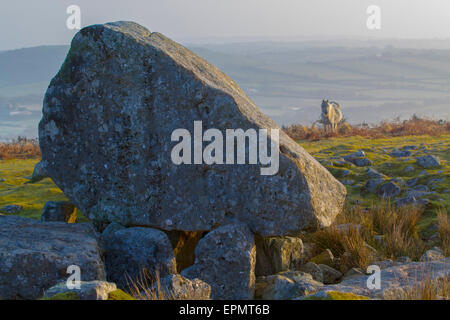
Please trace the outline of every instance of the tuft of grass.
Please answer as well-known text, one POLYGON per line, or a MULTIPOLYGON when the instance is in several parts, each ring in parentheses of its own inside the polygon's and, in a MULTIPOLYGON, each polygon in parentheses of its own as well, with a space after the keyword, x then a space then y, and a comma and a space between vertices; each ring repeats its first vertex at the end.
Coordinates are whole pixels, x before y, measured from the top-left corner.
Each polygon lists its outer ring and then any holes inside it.
POLYGON ((353 267, 358 267, 365 270, 370 263, 379 259, 395 259, 402 256, 407 256, 417 261, 426 249, 426 243, 418 236, 418 224, 424 208, 416 207, 397 207, 387 202, 382 202, 367 209, 359 206, 347 207, 337 219, 336 224, 316 232, 311 236, 311 240, 322 249, 330 249, 339 262, 338 267, 344 272, 353 267), (339 229, 337 224, 346 224, 347 228, 339 229))
POLYGON ((175 300, 175 296, 172 292, 168 292, 162 288, 160 280, 160 275, 157 270, 154 275, 145 268, 143 268, 140 275, 135 279, 127 278, 129 290, 130 295, 139 300, 175 300))

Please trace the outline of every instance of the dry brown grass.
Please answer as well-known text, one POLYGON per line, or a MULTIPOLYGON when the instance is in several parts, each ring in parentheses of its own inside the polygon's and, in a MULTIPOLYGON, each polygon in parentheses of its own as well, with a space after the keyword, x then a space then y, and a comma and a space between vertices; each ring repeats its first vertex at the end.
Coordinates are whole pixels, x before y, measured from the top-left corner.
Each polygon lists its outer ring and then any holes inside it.
POLYGON ((446 257, 450 256, 450 220, 448 215, 449 214, 442 210, 441 209, 438 213, 438 235, 440 242, 440 247, 443 251, 443 252, 446 257))
POLYGON ((322 249, 330 249, 334 255, 340 258, 339 268, 344 271, 352 267, 359 267, 364 269, 372 262, 380 259, 394 259, 403 256, 408 256, 414 260, 418 260, 426 248, 425 244, 418 235, 418 223, 424 209, 418 207, 397 207, 387 202, 368 208, 364 208, 356 206, 348 208, 337 218, 336 224, 318 231, 312 235, 311 240, 322 249), (347 224, 347 228, 338 229, 337 224, 347 224), (378 241, 374 238, 381 235, 382 240, 378 241), (372 251, 374 247, 377 252, 372 251))
POLYGON ((282 128, 293 140, 315 140, 326 139, 334 137, 342 137, 359 136, 369 138, 379 138, 400 136, 421 135, 429 135, 436 136, 450 133, 450 122, 439 120, 434 120, 413 116, 411 119, 402 121, 398 120, 384 121, 379 124, 370 126, 366 124, 356 125, 351 125, 346 122, 339 125, 338 132, 332 133, 329 132, 325 133, 323 129, 315 126, 293 125, 282 128))
POLYGON ((0 143, 0 160, 13 159, 32 159, 41 157, 41 153, 37 139, 30 139, 19 137, 15 140, 10 142, 6 142, 0 143))
POLYGON ((161 285, 161 281, 159 271, 154 274, 150 273, 146 268, 143 268, 140 276, 136 279, 132 279, 127 276, 127 281, 129 289, 129 294, 138 300, 175 300, 174 296, 171 292, 167 292, 163 289, 161 285))

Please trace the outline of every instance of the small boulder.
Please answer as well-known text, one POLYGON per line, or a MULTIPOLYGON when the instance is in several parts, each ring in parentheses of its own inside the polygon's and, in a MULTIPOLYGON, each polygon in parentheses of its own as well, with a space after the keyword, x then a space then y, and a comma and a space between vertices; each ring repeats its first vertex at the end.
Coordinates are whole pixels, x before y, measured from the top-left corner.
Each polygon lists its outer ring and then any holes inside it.
POLYGON ((288 300, 315 293, 317 291, 323 286, 323 284, 314 280, 310 274, 297 271, 295 272, 285 272, 275 275, 257 278, 255 296, 257 299, 270 300, 288 300))
POLYGON ((108 300, 109 294, 117 289, 116 284, 104 281, 81 281, 79 284, 80 288, 69 289, 66 282, 60 283, 46 290, 45 289, 44 298, 51 298, 59 294, 68 293, 73 293, 77 296, 79 300, 108 300))
POLYGON ((296 237, 270 237, 266 238, 256 237, 256 263, 255 272, 256 276, 270 275, 289 270, 296 270, 301 264, 303 253, 303 243, 301 239, 296 237))
POLYGON ((319 282, 324 282, 324 278, 323 273, 321 269, 316 263, 313 262, 309 262, 302 266, 301 265, 300 271, 310 274, 313 278, 315 280, 319 282))
POLYGON ((380 173, 376 170, 372 168, 367 168, 366 171, 366 173, 370 178, 375 179, 385 178, 385 175, 380 173))
POLYGON ((317 265, 322 264, 328 265, 329 266, 333 266, 334 264, 334 257, 332 253, 329 249, 327 249, 320 254, 312 258, 310 261, 316 263, 317 265))
POLYGON ((439 158, 437 156, 431 155, 425 155, 427 156, 417 157, 416 160, 418 165, 424 168, 431 168, 440 167, 441 163, 439 158))
POLYGON ((236 223, 220 227, 210 232, 200 240, 195 250, 195 263, 191 266, 181 272, 181 275, 187 278, 192 279, 198 278, 207 283, 211 286, 211 295, 212 299, 253 299, 255 287, 255 279, 256 249, 253 235, 249 228, 244 224, 240 223, 236 223))
POLYGON ((404 171, 405 173, 409 173, 415 170, 415 168, 411 165, 410 165, 406 167, 404 171))
POLYGON ((118 223, 114 222, 112 223, 111 223, 105 228, 101 234, 101 239, 102 237, 103 241, 107 242, 110 236, 111 236, 116 232, 120 230, 127 228, 122 225, 118 223))
POLYGON ((339 271, 327 265, 323 264, 320 264, 318 265, 322 272, 323 276, 323 283, 326 284, 332 284, 338 282, 336 281, 342 277, 342 273, 339 271))
POLYGON ((59 202, 50 201, 45 204, 41 217, 41 221, 46 222, 58 222, 75 223, 77 218, 75 206, 68 202, 63 201, 59 202))
POLYGON ((403 157, 407 157, 411 156, 412 153, 408 150, 404 150, 402 151, 398 150, 394 150, 390 155, 392 157, 398 157, 396 158, 403 157))
MULTIPOLYGON (((178 274, 173 274, 167 276, 160 280, 160 288, 162 296, 158 298, 174 300, 210 300, 211 292, 211 287, 206 283, 198 279, 191 280, 184 277, 178 274)), ((158 284, 154 284, 152 288, 153 292, 159 292, 157 285, 158 284)))
POLYGON ((166 234, 162 231, 150 228, 136 227, 119 230, 110 235, 104 243, 105 249, 105 262, 108 280, 116 283, 118 287, 123 289, 128 288, 129 283, 133 281, 140 281, 144 276, 156 277, 158 273, 160 277, 165 277, 166 275, 176 273, 176 263, 173 254, 171 244, 166 234))
POLYGON ((427 250, 421 257, 419 261, 423 262, 436 261, 445 259, 445 257, 440 249, 436 248, 432 248, 434 249, 427 250))
POLYGON ((38 182, 44 179, 49 177, 45 168, 45 166, 43 162, 41 161, 35 165, 30 181, 32 183, 38 182))
POLYGON ((364 184, 364 189, 368 191, 368 192, 372 192, 372 193, 376 191, 377 187, 385 181, 383 178, 374 178, 376 179, 372 179, 366 182, 365 186, 364 184))
POLYGON ((389 181, 378 188, 377 193, 378 196, 384 198, 392 198, 400 194, 401 192, 401 188, 395 183, 391 181, 389 181))

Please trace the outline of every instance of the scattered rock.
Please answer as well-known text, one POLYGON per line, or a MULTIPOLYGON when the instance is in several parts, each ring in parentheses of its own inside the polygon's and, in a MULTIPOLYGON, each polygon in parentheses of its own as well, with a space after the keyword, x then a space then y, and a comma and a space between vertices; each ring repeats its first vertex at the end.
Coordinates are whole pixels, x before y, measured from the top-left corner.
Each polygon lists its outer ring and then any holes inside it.
POLYGON ((176 273, 176 263, 173 254, 171 244, 166 234, 162 231, 150 228, 136 227, 119 230, 110 235, 104 243, 105 247, 105 262, 107 273, 108 281, 115 282, 119 288, 126 289, 131 281, 139 281, 145 276, 144 271, 151 277, 155 277, 158 273, 161 278, 169 274, 176 273))
POLYGON ((425 155, 427 156, 417 157, 416 160, 418 165, 424 168, 431 168, 438 167, 441 165, 440 160, 437 156, 431 155, 425 155))
POLYGON ((255 297, 259 299, 268 300, 285 300, 297 298, 301 296, 312 294, 321 288, 323 284, 314 280, 310 274, 297 271, 295 272, 286 272, 265 277, 257 277, 255 297))
POLYGON ((413 166, 407 166, 405 169, 405 173, 413 172, 415 170, 413 166))
POLYGON ((38 182, 46 178, 48 178, 48 176, 47 172, 45 168, 45 163, 41 161, 35 165, 30 181, 32 183, 38 182))
POLYGON ((367 168, 366 170, 366 174, 371 178, 376 179, 380 179, 385 178, 385 175, 384 175, 380 173, 376 170, 372 168, 367 168))
POLYGON ((413 178, 408 180, 407 179, 406 184, 410 187, 411 187, 417 184, 417 183, 419 179, 417 178, 413 178))
MULTIPOLYGON (((163 296, 158 298, 161 298, 179 300, 210 300, 211 292, 211 287, 206 283, 198 279, 191 280, 184 277, 178 274, 173 274, 167 276, 160 280, 160 289, 163 296)), ((156 283, 152 288, 154 292, 159 292, 157 285, 156 283)))
POLYGON ((407 145, 409 146, 405 146, 401 149, 404 150, 417 150, 418 148, 417 146, 413 145, 407 145))
POLYGON ((344 185, 352 185, 356 182, 353 180, 341 180, 341 183, 344 185))
POLYGON ((380 186, 377 191, 377 195, 380 197, 385 198, 392 198, 400 194, 401 193, 401 189, 398 185, 391 181, 388 182, 380 186))
POLYGON ((44 291, 59 283, 66 281, 68 276, 68 267, 73 265, 81 267, 83 281, 106 280, 104 266, 102 260, 102 251, 98 242, 98 236, 91 224, 82 223, 72 224, 57 222, 42 222, 15 216, 0 216, 0 296, 4 299, 36 299, 42 296, 44 291))
POLYGON ((58 222, 75 223, 77 218, 76 212, 76 208, 71 203, 63 201, 59 202, 50 201, 45 203, 41 217, 41 221, 48 222, 58 222))
MULTIPOLYGON (((217 226, 236 221, 248 223, 256 234, 263 236, 285 236, 331 224, 344 205, 347 189, 298 144, 279 130, 279 170, 273 175, 261 175, 263 165, 175 164, 172 160, 173 148, 179 145, 170 139, 176 129, 185 128, 193 137, 194 121, 202 120, 202 132, 215 127, 224 135, 226 129, 279 129, 275 122, 261 112, 232 79, 197 55, 159 33, 153 33, 134 22, 116 22, 100 25, 88 26, 76 34, 64 63, 49 85, 44 99, 43 116, 39 126, 39 141, 47 172, 73 204, 89 218, 107 223, 114 221, 127 226, 146 226, 165 230, 196 231, 210 231, 217 226)), ((231 155, 224 154, 221 162, 231 155)))
POLYGON ((324 281, 323 273, 320 267, 316 264, 312 262, 309 262, 302 266, 301 265, 300 271, 310 274, 313 278, 315 280, 323 283, 324 281))
POLYGON ((79 300, 108 300, 109 294, 117 289, 116 284, 104 281, 80 281, 80 289, 69 289, 66 282, 60 283, 46 290, 45 289, 44 298, 50 298, 58 294, 71 292, 77 296, 79 300))
POLYGON ((332 267, 334 264, 334 257, 332 253, 329 249, 327 249, 320 254, 312 258, 310 261, 316 263, 317 265, 324 264, 332 267))
POLYGON ((319 268, 321 269, 323 276, 323 283, 326 284, 332 284, 338 282, 336 281, 342 277, 342 273, 339 271, 327 265, 323 264, 319 264, 319 268))
POLYGON ((260 276, 276 274, 283 271, 291 270, 295 270, 300 266, 303 255, 303 243, 301 239, 296 237, 272 237, 266 238, 256 237, 256 263, 255 272, 256 276, 260 276))
POLYGON ((345 177, 351 174, 351 171, 349 170, 344 170, 342 174, 343 177, 345 177))
POLYGON ((20 205, 5 205, 7 206, 3 206, 0 210, 1 211, 8 214, 15 214, 23 210, 23 207, 20 205))
POLYGON ((385 181, 383 178, 375 178, 377 179, 372 179, 367 181, 364 187, 368 192, 372 192, 372 193, 376 191, 377 187, 385 181))
POLYGON ((353 277, 357 277, 365 275, 364 271, 360 268, 356 268, 354 267, 352 268, 346 272, 344 276, 343 275, 343 280, 345 280, 353 277))
POLYGON ((180 273, 185 277, 191 279, 198 278, 207 283, 211 286, 211 299, 253 299, 255 287, 255 275, 256 251, 253 234, 245 224, 232 224, 220 227, 210 232, 200 240, 195 250, 195 263, 180 273))
POLYGON ((366 158, 359 158, 361 159, 355 159, 353 162, 356 166, 361 167, 365 167, 374 165, 372 164, 374 163, 370 160, 366 158))
POLYGON ((395 157, 407 157, 411 156, 411 152, 407 150, 399 151, 401 150, 394 150, 391 154, 390 152, 390 156, 395 157))
POLYGON ((421 257, 419 261, 426 262, 432 261, 443 260, 445 259, 445 257, 440 249, 436 248, 432 248, 434 249, 427 250, 421 257))

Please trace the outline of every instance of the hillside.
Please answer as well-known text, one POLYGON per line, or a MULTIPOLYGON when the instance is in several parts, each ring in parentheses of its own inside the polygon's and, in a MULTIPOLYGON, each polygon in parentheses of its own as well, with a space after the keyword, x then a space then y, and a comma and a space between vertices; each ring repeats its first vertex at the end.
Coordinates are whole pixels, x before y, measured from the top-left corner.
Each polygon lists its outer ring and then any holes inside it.
MULTIPOLYGON (((450 98, 450 49, 419 49, 394 47, 395 42, 383 43, 310 42, 290 43, 262 42, 256 43, 206 44, 188 46, 195 52, 223 70, 237 82, 262 110, 280 125, 288 125, 294 123, 310 124, 318 118, 320 113, 319 106, 321 99, 328 98, 340 102, 347 120, 351 123, 374 123, 399 116, 407 119, 414 113, 439 119, 448 119, 450 115, 448 105, 450 98)), ((36 128, 41 115, 42 99, 49 81, 56 73, 68 50, 68 46, 45 46, 0 52, 0 138, 12 138, 18 135, 37 136, 36 128)))

